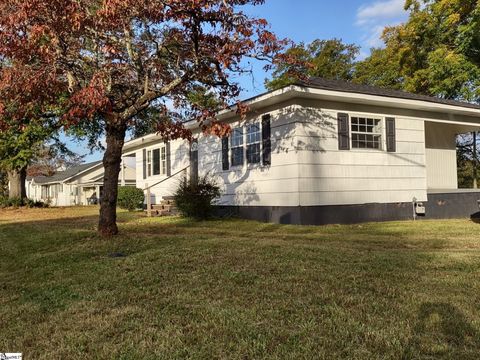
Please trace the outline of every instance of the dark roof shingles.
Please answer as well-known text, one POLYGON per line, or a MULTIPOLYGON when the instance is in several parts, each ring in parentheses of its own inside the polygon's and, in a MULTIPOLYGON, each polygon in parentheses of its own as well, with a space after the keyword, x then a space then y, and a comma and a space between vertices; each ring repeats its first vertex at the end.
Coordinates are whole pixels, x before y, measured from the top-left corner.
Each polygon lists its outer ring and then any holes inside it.
POLYGON ((447 105, 476 109, 480 109, 480 105, 460 101, 445 99, 429 96, 411 93, 399 90, 395 90, 384 88, 358 84, 341 80, 337 80, 318 78, 312 78, 308 80, 296 82, 295 85, 334 91, 356 93, 362 94, 404 99, 422 101, 447 105))
POLYGON ((34 178, 35 183, 40 184, 50 183, 61 182, 80 173, 93 167, 101 163, 103 161, 97 161, 80 165, 67 169, 64 171, 60 171, 49 177, 45 176, 38 176, 34 178))

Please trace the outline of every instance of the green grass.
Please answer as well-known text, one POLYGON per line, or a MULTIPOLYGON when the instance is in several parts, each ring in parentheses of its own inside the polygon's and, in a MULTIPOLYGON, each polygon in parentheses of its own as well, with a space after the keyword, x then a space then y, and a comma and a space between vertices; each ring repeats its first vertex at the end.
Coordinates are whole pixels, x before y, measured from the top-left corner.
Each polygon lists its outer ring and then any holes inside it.
POLYGON ((107 240, 98 238, 95 231, 96 208, 0 210, 0 351, 23 352, 26 359, 313 359, 478 359, 480 346, 480 226, 466 220, 399 222, 344 226, 309 227, 276 225, 237 220, 206 222, 194 222, 178 218, 148 219, 136 214, 123 213, 119 215, 121 235, 107 240), (118 251, 126 257, 109 257, 118 251))

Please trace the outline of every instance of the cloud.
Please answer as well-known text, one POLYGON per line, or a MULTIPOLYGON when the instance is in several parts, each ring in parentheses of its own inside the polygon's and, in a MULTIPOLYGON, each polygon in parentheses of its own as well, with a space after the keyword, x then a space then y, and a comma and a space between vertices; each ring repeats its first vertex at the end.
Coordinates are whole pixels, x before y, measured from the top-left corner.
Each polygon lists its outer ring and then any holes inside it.
POLYGON ((388 0, 384 1, 377 1, 373 3, 361 5, 357 11, 357 24, 360 25, 366 24, 380 20, 395 19, 405 14, 404 5, 406 0, 388 0))
POLYGON ((356 19, 356 25, 362 29, 365 33, 363 40, 364 46, 373 47, 378 47, 384 45, 380 37, 385 27, 388 26, 398 25, 406 19, 408 14, 404 9, 405 0, 378 0, 361 5, 357 10, 356 19))

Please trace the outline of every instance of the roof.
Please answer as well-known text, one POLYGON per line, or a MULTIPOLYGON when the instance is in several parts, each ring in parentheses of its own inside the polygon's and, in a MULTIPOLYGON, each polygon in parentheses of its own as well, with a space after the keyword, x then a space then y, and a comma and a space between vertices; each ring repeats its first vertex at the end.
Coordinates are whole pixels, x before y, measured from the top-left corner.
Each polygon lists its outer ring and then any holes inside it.
MULTIPOLYGON (((480 105, 464 102, 411 93, 403 91, 358 84, 341 80, 332 80, 320 78, 310 78, 309 80, 297 82, 279 89, 266 92, 244 100, 252 109, 272 106, 279 102, 285 101, 299 97, 312 98, 321 98, 366 105, 385 106, 406 109, 413 109, 421 111, 440 112, 446 112, 450 114, 461 115, 478 118, 480 114, 480 105)), ((122 151, 132 151, 137 147, 146 145, 161 140, 161 136, 157 132, 127 141, 122 151)), ((219 118, 228 119, 237 114, 233 106, 218 113, 219 118)), ((198 123, 193 120, 185 122, 185 126, 190 129, 198 129, 198 123)), ((458 123, 462 120, 449 119, 458 123)))
POLYGON ((412 100, 426 101, 428 102, 462 107, 476 109, 480 109, 480 105, 459 101, 439 98, 430 96, 411 93, 399 90, 393 90, 391 89, 353 83, 342 80, 337 80, 318 78, 310 78, 309 80, 296 82, 294 85, 319 89, 343 92, 355 93, 380 96, 394 98, 398 98, 412 100))
POLYGON ((34 178, 35 183, 40 184, 55 183, 59 183, 64 181, 70 178, 98 165, 102 163, 101 161, 94 162, 83 164, 69 168, 64 171, 60 171, 51 176, 38 176, 34 178))

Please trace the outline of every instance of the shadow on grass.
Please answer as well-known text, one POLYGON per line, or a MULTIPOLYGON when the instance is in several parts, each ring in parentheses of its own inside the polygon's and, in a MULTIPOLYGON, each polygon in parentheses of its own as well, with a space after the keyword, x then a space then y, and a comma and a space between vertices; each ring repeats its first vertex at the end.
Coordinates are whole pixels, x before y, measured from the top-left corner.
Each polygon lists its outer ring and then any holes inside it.
MULTIPOLYGON (((224 240, 246 240, 254 242, 285 244, 293 241, 292 245, 331 246, 338 248, 348 248, 353 251, 414 250, 435 250, 453 247, 458 248, 458 231, 450 224, 439 222, 397 222, 315 226, 289 225, 266 223, 238 219, 198 221, 182 217, 148 218, 141 212, 128 213, 120 211, 118 215, 119 235, 110 239, 113 244, 135 240, 135 246, 148 242, 152 243, 160 239, 191 240, 219 239, 224 240)), ((58 245, 63 240, 70 243, 78 239, 88 240, 101 239, 97 234, 98 215, 92 211, 70 209, 64 212, 58 209, 58 219, 53 212, 43 219, 41 213, 30 212, 26 211, 13 220, 12 213, 6 223, 0 223, 0 239, 18 239, 20 243, 28 244, 32 240, 51 236, 58 245)), ((473 226, 470 230, 475 233, 477 227, 473 226)))
MULTIPOLYGON (((148 219, 139 214, 119 213, 120 236, 107 241, 95 241, 98 215, 92 213, 76 214, 72 212, 68 218, 33 219, 34 215, 26 214, 26 221, 0 225, 0 240, 5 229, 10 232, 2 246, 8 251, 0 287, 11 303, 9 309, 0 307, 0 316, 25 327, 0 337, 0 348, 44 348, 52 354, 66 337, 76 340, 64 345, 61 358, 77 358, 71 356, 82 343, 78 339, 88 325, 88 337, 95 340, 92 348, 105 349, 102 336, 108 333, 117 347, 128 348, 133 337, 148 338, 153 327, 156 336, 148 350, 134 348, 132 358, 146 358, 151 348, 170 345, 164 357, 175 358, 174 353, 167 353, 182 344, 193 358, 245 358, 273 357, 284 358, 297 346, 296 358, 316 358, 321 351, 334 354, 331 358, 338 358, 340 348, 353 359, 374 351, 379 357, 390 358, 420 358, 431 357, 461 358, 478 348, 478 331, 458 309, 449 304, 450 299, 439 296, 431 280, 438 275, 435 254, 411 245, 411 237, 420 242, 419 233, 427 224, 402 223, 320 227, 289 226, 238 220, 199 222, 178 218, 148 219), (416 300, 425 291, 432 302, 422 304, 417 315, 416 300), (413 329, 398 324, 410 317, 416 317, 413 329), (125 335, 122 328, 117 331, 117 323, 128 323, 129 332, 125 335), (392 347, 392 335, 400 333, 395 343, 392 347), (117 257, 108 256, 119 252, 129 256, 117 257), (210 339, 216 339, 219 345, 213 346, 210 339), (358 339, 376 339, 359 343, 358 339)), ((103 358, 121 358, 104 352, 87 354, 103 358)), ((448 288, 448 294, 454 294, 464 283, 448 288)), ((475 278, 469 277, 471 293, 475 293, 475 278)), ((443 234, 436 223, 430 232, 443 234)))
POLYGON ((448 303, 438 302, 426 302, 421 305, 419 309, 417 322, 414 328, 413 336, 403 355, 403 359, 422 358, 428 357, 436 358, 443 357, 455 359, 476 358, 478 354, 476 349, 480 349, 480 335, 474 327, 467 319, 463 313, 454 306, 448 303))
MULTIPOLYGON (((67 215, 60 213, 58 217, 53 216, 45 218, 39 218, 35 219, 35 213, 30 213, 27 211, 20 214, 19 213, 16 219, 0 220, 0 231, 3 229, 17 229, 20 231, 29 228, 37 229, 42 232, 48 230, 63 229, 64 231, 75 230, 96 230, 98 223, 99 216, 98 213, 76 214, 73 212, 67 215), (24 217, 24 219, 19 219, 18 217, 24 217)), ((131 222, 142 217, 142 214, 136 213, 122 213, 118 213, 117 222, 119 225, 131 222)))
POLYGON ((98 219, 98 215, 80 215, 82 216, 70 217, 66 217, 54 219, 29 220, 0 223, 0 232, 3 229, 15 229, 23 231, 27 228, 36 229, 43 232, 46 230, 62 229, 66 231, 69 230, 77 230, 92 229, 92 227, 97 226, 98 219))

